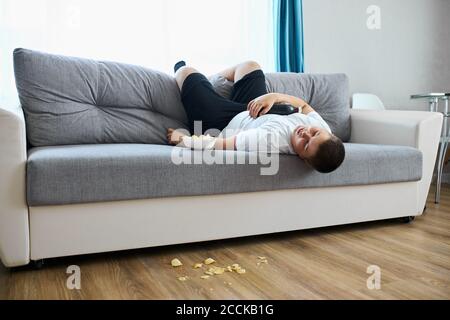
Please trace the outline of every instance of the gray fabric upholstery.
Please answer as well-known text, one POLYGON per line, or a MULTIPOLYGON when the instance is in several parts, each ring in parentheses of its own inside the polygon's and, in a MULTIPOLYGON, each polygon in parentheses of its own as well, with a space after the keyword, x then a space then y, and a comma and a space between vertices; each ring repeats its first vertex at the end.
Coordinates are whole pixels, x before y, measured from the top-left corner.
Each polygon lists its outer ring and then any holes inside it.
MULTIPOLYGON (((329 125, 334 134, 345 142, 349 141, 351 132, 350 123, 350 105, 349 82, 348 77, 344 74, 309 74, 287 73, 266 73, 266 83, 268 92, 274 92, 283 93, 299 97, 308 102, 324 119, 329 125)), ((219 75, 214 75, 209 78, 215 89, 219 94, 226 98, 230 98, 233 83, 219 75)))
POLYGON ((351 132, 350 123, 350 103, 349 84, 348 77, 344 74, 330 74, 326 75, 314 74, 279 73, 275 74, 267 74, 268 92, 280 92, 299 97, 308 102, 323 118, 327 122, 334 134, 340 138, 345 142, 349 141, 351 132))
MULTIPOLYGON (((48 147, 34 148, 30 150, 27 166, 27 199, 30 206, 67 204, 162 197, 231 193, 301 188, 360 185, 421 180, 422 173, 422 155, 420 151, 411 147, 353 144, 346 144, 347 157, 342 166, 336 171, 330 174, 321 174, 311 169, 296 156, 284 155, 280 156, 278 175, 270 176, 260 175, 260 168, 268 166, 258 164, 234 165, 208 165, 204 164, 188 165, 175 165, 171 160, 171 153, 174 148, 167 146, 131 144, 111 144, 109 145, 91 145, 48 147)), ((193 154, 191 150, 176 148, 175 151, 193 154)))
POLYGON ((148 143, 165 144, 167 127, 186 128, 187 120, 181 101, 179 90, 174 78, 163 73, 137 66, 54 55, 23 49, 15 49, 14 54, 14 64, 16 83, 21 104, 25 114, 28 140, 32 146, 42 146, 105 143, 148 143))
MULTIPOLYGON (((14 65, 17 88, 26 119, 28 141, 33 146, 45 146, 106 143, 127 143, 166 144, 166 131, 168 127, 179 128, 186 128, 187 118, 181 102, 179 90, 173 77, 163 73, 138 66, 55 55, 24 49, 15 49, 14 54, 14 65)), ((304 98, 320 113, 336 135, 344 141, 348 141, 350 135, 348 78, 344 75, 317 75, 286 73, 267 74, 267 85, 270 92, 286 93, 304 98)), ((229 97, 233 83, 219 76, 214 76, 211 80, 218 94, 229 97)))

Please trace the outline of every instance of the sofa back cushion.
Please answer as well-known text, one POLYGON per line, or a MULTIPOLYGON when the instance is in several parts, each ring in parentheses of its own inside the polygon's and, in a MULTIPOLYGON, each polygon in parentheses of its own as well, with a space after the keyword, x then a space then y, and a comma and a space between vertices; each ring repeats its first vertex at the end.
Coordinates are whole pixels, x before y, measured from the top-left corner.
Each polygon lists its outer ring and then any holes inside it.
MULTIPOLYGON (((187 119, 175 79, 170 75, 143 67, 119 63, 93 60, 49 54, 25 49, 15 49, 14 54, 14 67, 17 87, 21 104, 26 118, 28 143, 34 147, 44 146, 109 143, 129 143, 166 144, 166 128, 187 128, 187 119)), ((298 96, 309 102, 323 117, 335 134, 344 141, 348 141, 350 136, 350 126, 348 78, 342 74, 319 75, 315 74, 269 73, 266 81, 268 90, 298 96)), ((233 83, 220 76, 215 76, 210 79, 218 93, 229 98, 233 83)))
POLYGON ((288 94, 299 97, 307 102, 320 114, 330 127, 333 133, 345 142, 350 140, 351 127, 350 124, 350 103, 349 84, 348 77, 344 74, 307 74, 287 73, 267 74, 267 84, 269 92, 279 92, 288 94))
MULTIPOLYGON (((345 142, 349 141, 351 132, 350 121, 350 105, 349 82, 348 77, 344 74, 311 74, 289 73, 266 73, 266 85, 269 92, 274 92, 283 93, 299 97, 308 102, 324 119, 328 123, 334 134, 340 138, 345 142)), ((217 92, 224 97, 229 98, 231 94, 233 83, 218 75, 214 75, 209 78, 217 92)))
POLYGON ((26 119, 28 141, 33 146, 43 146, 104 143, 143 143, 166 144, 166 128, 186 128, 187 120, 181 101, 178 87, 174 78, 164 73, 137 66, 48 54, 24 49, 15 49, 14 54, 14 66, 16 82, 20 100, 26 119))

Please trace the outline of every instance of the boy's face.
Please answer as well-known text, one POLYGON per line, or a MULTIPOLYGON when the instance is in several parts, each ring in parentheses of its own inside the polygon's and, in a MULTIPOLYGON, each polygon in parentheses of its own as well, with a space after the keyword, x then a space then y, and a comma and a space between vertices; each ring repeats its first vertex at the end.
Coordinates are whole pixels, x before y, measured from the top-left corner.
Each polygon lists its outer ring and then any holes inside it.
POLYGON ((331 138, 331 134, 326 130, 321 128, 315 127, 311 127, 299 126, 293 131, 291 138, 291 142, 294 150, 299 156, 302 160, 307 160, 313 157, 316 153, 321 143, 326 141, 331 138))

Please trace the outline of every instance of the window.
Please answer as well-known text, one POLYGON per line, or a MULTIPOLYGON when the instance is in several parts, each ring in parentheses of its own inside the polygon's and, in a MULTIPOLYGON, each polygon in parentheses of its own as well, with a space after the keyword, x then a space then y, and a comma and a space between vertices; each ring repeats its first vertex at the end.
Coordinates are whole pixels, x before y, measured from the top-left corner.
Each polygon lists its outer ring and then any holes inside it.
POLYGON ((0 99, 16 94, 13 76, 12 54, 13 48, 20 47, 59 54, 123 62, 140 65, 166 72, 172 73, 173 64, 180 59, 184 59, 204 73, 209 75, 244 60, 258 60, 266 72, 274 72, 272 17, 272 0, 85 0, 0 0, 0 69, 0 99))

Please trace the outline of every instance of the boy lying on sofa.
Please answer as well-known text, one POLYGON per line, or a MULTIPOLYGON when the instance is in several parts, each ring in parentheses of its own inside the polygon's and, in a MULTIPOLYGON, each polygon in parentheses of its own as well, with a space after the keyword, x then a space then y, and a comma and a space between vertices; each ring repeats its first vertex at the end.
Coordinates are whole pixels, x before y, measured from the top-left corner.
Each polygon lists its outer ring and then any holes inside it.
POLYGON ((267 92, 265 76, 259 65, 255 62, 246 62, 218 73, 230 81, 235 81, 230 99, 226 99, 216 93, 212 85, 206 77, 193 68, 186 66, 183 60, 175 65, 175 76, 181 92, 181 98, 189 120, 190 132, 198 135, 193 136, 182 130, 169 129, 167 135, 169 143, 177 146, 195 149, 206 149, 252 151, 263 151, 272 153, 295 154, 319 172, 328 173, 337 169, 342 163, 345 157, 345 149, 341 140, 332 133, 330 127, 315 110, 302 99, 289 95, 267 92), (289 104, 299 111, 288 115, 268 114, 273 107, 278 104, 289 104), (194 127, 196 122, 201 122, 202 127, 199 131, 194 127), (202 135, 209 132, 216 132, 221 134, 208 135, 202 135))

